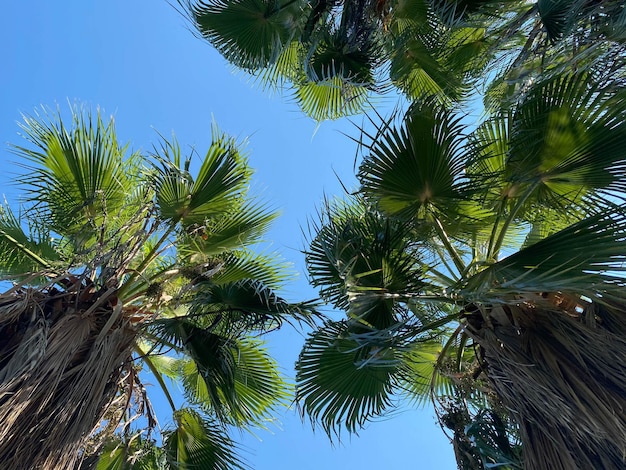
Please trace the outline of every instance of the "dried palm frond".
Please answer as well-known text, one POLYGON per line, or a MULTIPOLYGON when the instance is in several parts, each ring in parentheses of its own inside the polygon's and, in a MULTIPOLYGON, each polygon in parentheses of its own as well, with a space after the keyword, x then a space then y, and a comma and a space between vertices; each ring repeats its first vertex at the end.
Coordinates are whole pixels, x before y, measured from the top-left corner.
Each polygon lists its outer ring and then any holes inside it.
POLYGON ((0 461, 9 468, 38 468, 47 469, 72 468, 79 457, 79 450, 84 440, 96 427, 100 418, 120 389, 120 378, 124 369, 129 367, 131 348, 136 333, 120 315, 106 332, 103 328, 122 305, 112 303, 112 297, 99 302, 98 294, 79 289, 69 289, 62 293, 53 286, 40 288, 19 290, 7 296, 0 296, 0 419, 3 425, 0 431, 0 461), (17 440, 10 438, 18 434, 30 438, 17 440), (45 440, 46 446, 39 444, 45 440))
POLYGON ((487 373, 499 398, 519 424, 526 469, 554 469, 593 468, 623 468, 626 463, 626 396, 624 392, 626 369, 620 358, 626 357, 626 341, 623 334, 623 327, 616 321, 624 312, 613 306, 602 306, 578 297, 558 293, 541 296, 512 304, 483 309, 482 314, 468 321, 467 332, 481 345, 487 373))

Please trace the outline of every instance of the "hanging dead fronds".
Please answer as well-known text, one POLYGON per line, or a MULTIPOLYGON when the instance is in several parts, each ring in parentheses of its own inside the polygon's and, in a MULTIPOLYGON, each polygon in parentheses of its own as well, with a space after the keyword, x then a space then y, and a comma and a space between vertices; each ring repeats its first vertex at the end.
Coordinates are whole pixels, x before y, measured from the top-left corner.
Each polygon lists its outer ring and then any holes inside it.
POLYGON ((484 356, 486 372, 499 398, 519 424, 523 446, 525 468, 531 470, 547 469, 566 470, 581 468, 623 468, 626 464, 626 369, 622 359, 626 357, 626 342, 616 317, 624 314, 615 307, 605 306, 558 293, 534 297, 529 301, 483 309, 482 314, 487 321, 469 321, 467 331, 479 343, 484 356))
POLYGON ((99 302, 98 294, 75 287, 61 292, 54 285, 38 289, 24 289, 0 298, 0 415, 0 461, 9 468, 49 469, 72 468, 79 457, 79 450, 85 438, 94 430, 105 410, 120 391, 122 371, 130 366, 131 347, 136 333, 121 316, 113 317, 122 304, 114 303, 113 297, 99 302), (28 436, 28 439, 14 439, 13 436, 28 436), (102 327, 110 323, 108 331, 102 327))

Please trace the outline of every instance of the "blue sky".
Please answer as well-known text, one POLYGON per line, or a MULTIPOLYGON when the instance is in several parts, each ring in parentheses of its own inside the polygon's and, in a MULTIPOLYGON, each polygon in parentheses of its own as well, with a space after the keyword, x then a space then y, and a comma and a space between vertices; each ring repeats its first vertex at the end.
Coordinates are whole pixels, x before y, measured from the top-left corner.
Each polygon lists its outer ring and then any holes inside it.
MULTIPOLYGON (((355 144, 341 133, 356 134, 355 125, 347 120, 319 125, 304 116, 286 95, 264 93, 242 73, 235 73, 209 45, 193 37, 184 18, 163 0, 58 1, 39 0, 7 3, 0 18, 0 132, 1 152, 0 191, 14 204, 20 195, 11 184, 13 155, 9 153, 7 143, 21 143, 16 123, 22 113, 32 113, 40 104, 68 110, 68 101, 100 108, 115 118, 118 135, 134 149, 150 150, 159 135, 175 135, 183 147, 203 152, 210 142, 213 119, 223 131, 249 140, 250 165, 255 169, 255 191, 282 213, 267 236, 271 247, 292 262, 300 277, 282 292, 290 300, 304 300, 317 295, 306 283, 302 256, 303 228, 321 204, 324 195, 340 195, 343 191, 336 175, 349 187, 353 185, 355 144)), ((257 470, 359 469, 396 468, 451 470, 456 468, 452 448, 437 425, 431 408, 419 412, 407 406, 385 419, 372 423, 356 437, 345 437, 343 444, 332 446, 321 429, 314 434, 308 422, 302 423, 296 411, 287 409, 271 432, 233 436, 245 446, 244 458, 257 470)), ((268 337, 270 348, 287 375, 293 376, 293 365, 304 339, 301 333, 286 329, 268 337)), ((159 414, 163 425, 169 420, 169 410, 164 406, 159 414)))

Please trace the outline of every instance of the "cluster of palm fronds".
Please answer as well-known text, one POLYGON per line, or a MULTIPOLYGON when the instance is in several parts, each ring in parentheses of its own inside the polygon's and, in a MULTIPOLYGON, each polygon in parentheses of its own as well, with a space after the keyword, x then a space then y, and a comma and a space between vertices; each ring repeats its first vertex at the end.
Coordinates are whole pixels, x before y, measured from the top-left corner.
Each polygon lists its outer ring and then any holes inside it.
POLYGON ((0 296, 0 460, 5 468, 115 468, 135 462, 169 468, 192 465, 204 468, 241 468, 243 464, 227 432, 229 426, 263 425, 287 396, 284 379, 256 335, 278 327, 284 322, 309 322, 316 314, 312 304, 290 304, 274 293, 284 277, 283 264, 273 256, 256 254, 246 246, 257 243, 274 215, 247 195, 251 172, 235 140, 216 131, 205 158, 183 160, 177 143, 164 143, 153 156, 130 154, 117 141, 113 124, 74 109, 72 125, 68 127, 56 116, 27 117, 22 128, 31 145, 14 147, 27 171, 21 181, 27 200, 18 217, 5 205, 0 212, 0 272, 15 285, 0 296), (174 429, 159 429, 140 376, 147 374, 160 386, 173 411, 174 429), (185 400, 170 393, 170 383, 181 382, 185 400), (157 449, 150 433, 157 427, 165 448, 157 449))
POLYGON ((331 119, 361 112, 373 96, 394 89, 413 99, 435 96, 442 103, 457 104, 476 86, 483 86, 486 74, 495 76, 486 98, 490 107, 498 109, 522 88, 527 80, 547 71, 586 64, 602 59, 602 70, 618 71, 622 59, 625 18, 621 1, 592 2, 581 0, 541 0, 537 2, 489 0, 465 1, 419 0, 284 1, 272 0, 178 0, 201 37, 209 41, 230 63, 259 77, 264 84, 293 86, 293 96, 304 112, 318 120, 331 119))

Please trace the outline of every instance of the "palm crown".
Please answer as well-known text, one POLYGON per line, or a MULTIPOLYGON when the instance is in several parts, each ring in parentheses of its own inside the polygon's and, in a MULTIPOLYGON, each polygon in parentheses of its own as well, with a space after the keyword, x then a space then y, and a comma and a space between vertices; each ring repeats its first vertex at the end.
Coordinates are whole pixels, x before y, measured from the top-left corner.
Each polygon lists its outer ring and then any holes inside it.
POLYGON ((625 370, 613 360, 626 354, 623 340, 625 215, 622 208, 626 162, 623 89, 613 81, 599 82, 587 73, 561 74, 538 81, 502 116, 490 118, 470 132, 459 117, 431 102, 416 102, 398 124, 393 119, 380 125, 369 144, 364 144, 365 156, 359 169, 360 189, 349 201, 330 203, 313 234, 307 256, 309 272, 322 297, 347 313, 344 320, 327 323, 308 338, 297 365, 297 393, 303 412, 322 424, 328 433, 355 430, 393 405, 395 395, 406 393, 419 401, 431 397, 437 406, 442 425, 450 429, 461 468, 520 467, 521 462, 515 436, 522 442, 524 468, 589 468, 619 468, 623 463, 625 370))
POLYGON ((0 460, 8 466, 36 468, 91 468, 105 445, 97 468, 117 468, 129 459, 160 467, 242 468, 243 464, 226 432, 229 426, 263 425, 286 397, 285 381, 259 339, 249 336, 279 327, 283 322, 309 321, 315 313, 311 304, 290 304, 275 293, 285 275, 284 265, 273 255, 259 255, 248 247, 258 242, 275 214, 247 194, 252 172, 236 141, 215 129, 209 149, 197 166, 183 156, 177 143, 165 142, 150 156, 130 152, 118 142, 112 122, 75 109, 70 127, 51 114, 25 118, 22 129, 29 144, 13 147, 26 171, 20 182, 28 199, 17 217, 6 204, 0 212, 0 271, 15 284, 0 297, 0 418, 4 424, 0 433, 0 460), (174 413, 175 428, 163 432, 164 451, 155 448, 150 432, 157 424, 141 377, 148 372, 161 387, 174 413), (182 384, 186 400, 182 408, 168 389, 168 378, 182 384), (144 414, 148 434, 142 432, 135 419, 144 414))
POLYGON ((369 106, 372 97, 394 89, 411 100, 431 97, 448 106, 472 94, 487 74, 494 76, 486 98, 490 107, 497 108, 511 97, 515 97, 538 72, 565 68, 574 62, 580 68, 602 62, 601 68, 615 70, 623 51, 624 15, 620 1, 593 2, 574 0, 536 2, 489 0, 466 1, 422 0, 353 0, 340 2, 329 0, 178 0, 200 37, 209 41, 233 65, 257 76, 263 84, 273 86, 289 85, 294 99, 307 114, 318 120, 332 119, 361 112, 369 106))

